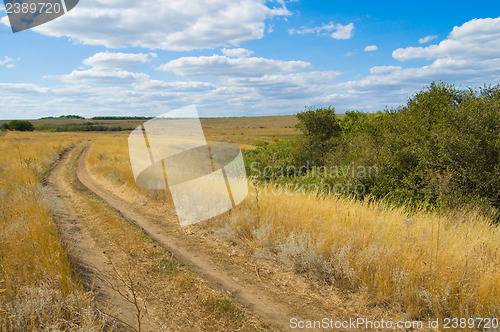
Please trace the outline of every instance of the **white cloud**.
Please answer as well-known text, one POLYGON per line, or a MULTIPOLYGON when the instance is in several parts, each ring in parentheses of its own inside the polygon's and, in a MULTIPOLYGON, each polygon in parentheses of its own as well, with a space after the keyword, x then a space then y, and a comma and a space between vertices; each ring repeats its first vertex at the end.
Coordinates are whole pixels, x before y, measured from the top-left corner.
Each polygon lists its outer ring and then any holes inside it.
POLYGON ((377 75, 386 74, 396 70, 400 70, 403 68, 399 66, 375 66, 370 69, 370 73, 374 75, 377 75))
POLYGON ((207 82, 191 81, 181 81, 167 82, 159 80, 151 80, 142 80, 139 82, 132 85, 136 90, 161 90, 173 92, 201 92, 208 91, 216 89, 216 85, 207 82))
MULTIPOLYGON (((459 27, 455 27, 446 40, 426 47, 399 49, 399 60, 421 59, 428 58, 432 60, 427 64, 413 68, 408 65, 394 65, 395 59, 385 65, 372 67, 367 75, 341 81, 340 73, 335 71, 305 72, 310 66, 308 62, 274 60, 252 57, 234 57, 247 54, 244 50, 226 49, 223 55, 200 57, 183 57, 164 64, 161 68, 185 76, 212 76, 205 79, 194 78, 170 82, 151 78, 148 74, 134 71, 130 67, 153 59, 150 55, 128 56, 123 59, 117 55, 93 56, 84 61, 89 65, 61 77, 63 84, 57 88, 28 84, 0 84, 1 119, 8 110, 22 109, 31 114, 49 115, 64 114, 70 108, 76 113, 89 116, 103 114, 157 115, 166 111, 194 103, 199 106, 200 113, 205 116, 274 114, 281 113, 292 113, 302 110, 304 106, 334 106, 340 112, 350 109, 374 111, 403 104, 409 96, 434 81, 443 81, 463 86, 478 86, 498 83, 500 78, 500 33, 495 22, 500 19, 471 20, 459 27), (119 65, 108 65, 108 57, 114 57, 119 65)), ((159 76, 174 76, 161 72, 154 72, 159 76)), ((18 117, 17 113, 11 116, 18 117)))
POLYGON ((127 69, 138 66, 149 61, 157 56, 155 53, 146 54, 138 53, 119 53, 101 52, 83 60, 84 64, 92 68, 86 69, 75 70, 68 74, 56 76, 47 76, 44 78, 57 78, 63 82, 75 84, 95 84, 102 85, 125 84, 130 84, 150 79, 149 75, 142 73, 136 73, 128 71, 127 69))
POLYGON ((419 41, 420 44, 424 44, 429 42, 437 38, 439 36, 435 35, 430 35, 423 38, 420 38, 419 41))
POLYGON ((17 94, 34 94, 32 93, 40 94, 44 94, 50 91, 50 89, 45 87, 42 87, 38 85, 29 83, 0 83, 0 91, 5 92, 17 94))
POLYGON ((149 75, 142 73, 135 73, 124 70, 112 69, 105 69, 96 67, 86 70, 75 70, 68 74, 59 76, 60 80, 67 83, 88 84, 130 84, 142 79, 149 79, 149 75))
POLYGON ((379 50, 377 49, 379 48, 375 45, 369 45, 365 47, 364 50, 366 52, 371 52, 379 50))
POLYGON ((361 79, 335 84, 333 90, 337 92, 322 99, 337 105, 342 105, 346 108, 355 108, 367 110, 374 110, 383 109, 386 105, 390 107, 403 104, 407 97, 435 81, 442 81, 462 86, 481 86, 485 84, 498 84, 500 77, 500 18, 494 19, 490 18, 486 19, 475 19, 465 23, 459 27, 455 27, 446 40, 438 44, 425 47, 400 48, 392 53, 397 60, 419 60, 426 59, 433 60, 430 64, 413 68, 404 68, 400 66, 378 66, 370 69, 370 75, 361 79))
POLYGON ((246 88, 250 89, 260 97, 272 97, 277 99, 282 99, 286 100, 291 99, 310 98, 326 92, 331 88, 332 81, 341 74, 335 71, 316 71, 314 72, 299 73, 266 75, 259 77, 249 77, 229 78, 223 81, 224 85, 232 87, 246 88))
MULTIPOLYGON (((78 7, 61 17, 33 29, 36 32, 57 37, 66 36, 90 45, 103 45, 109 48, 140 47, 155 49, 182 51, 237 45, 247 41, 263 38, 265 30, 265 20, 273 17, 291 15, 283 3, 276 6, 268 6, 266 0, 236 0, 230 1, 216 0, 165 1, 143 0, 139 1, 127 0, 86 0, 79 3, 78 7)), ((4 24, 8 25, 8 20, 1 20, 4 24)))
POLYGON ((254 52, 250 50, 242 48, 236 48, 228 49, 224 48, 221 50, 223 54, 229 57, 247 57, 251 56, 254 52))
POLYGON ((497 58, 500 53, 500 18, 496 18, 474 19, 465 23, 461 27, 455 26, 447 38, 439 43, 425 47, 417 47, 399 48, 393 52, 393 57, 398 60, 402 61, 415 60, 429 60, 441 58, 466 59, 470 61, 497 58))
POLYGON ((147 54, 139 53, 134 54, 132 53, 120 53, 100 52, 102 53, 97 53, 87 59, 83 60, 83 63, 89 66, 103 68, 107 68, 126 69, 135 67, 150 61, 150 58, 155 58, 157 55, 154 53, 147 54))
POLYGON ((14 59, 7 56, 6 57, 5 55, 3 60, 0 60, 0 66, 4 65, 8 68, 12 68, 15 67, 13 63, 14 61, 14 59))
POLYGON ((159 69, 166 71, 172 72, 178 75, 185 76, 260 76, 268 74, 293 72, 299 70, 309 67, 310 63, 302 61, 285 61, 268 59, 256 57, 240 58, 230 58, 226 56, 214 55, 212 56, 190 57, 183 57, 169 62, 160 66, 159 69))
POLYGON ((353 35, 354 25, 353 23, 349 23, 348 25, 344 26, 337 24, 334 31, 330 34, 331 37, 335 39, 344 40, 352 38, 353 35))
POLYGON ((349 39, 353 37, 354 24, 350 23, 346 25, 338 24, 340 23, 334 24, 332 21, 328 24, 324 24, 321 26, 311 28, 303 27, 300 30, 292 29, 289 30, 289 34, 293 35, 294 34, 306 34, 327 35, 334 39, 343 40, 349 39))

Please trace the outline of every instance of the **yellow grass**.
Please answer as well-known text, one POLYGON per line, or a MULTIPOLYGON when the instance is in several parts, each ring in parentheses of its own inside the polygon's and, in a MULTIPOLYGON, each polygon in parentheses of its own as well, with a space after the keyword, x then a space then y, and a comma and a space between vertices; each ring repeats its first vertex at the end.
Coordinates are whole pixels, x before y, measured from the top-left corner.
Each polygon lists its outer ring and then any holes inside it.
MULTIPOLYGON (((249 246, 257 250, 265 250, 272 253, 298 271, 307 273, 346 290, 363 293, 376 303, 399 308, 416 318, 433 317, 497 317, 500 309, 500 231, 486 220, 471 212, 457 210, 453 217, 439 216, 419 211, 410 215, 402 208, 381 206, 377 203, 360 202, 344 198, 307 196, 301 193, 259 187, 253 189, 245 201, 229 213, 209 221, 204 227, 218 227, 230 230, 235 236, 245 240, 249 246)), ((89 160, 93 174, 119 192, 134 196, 136 202, 145 202, 162 210, 164 193, 155 195, 136 187, 128 159, 126 135, 118 136, 113 139, 98 141, 93 145, 89 160), (156 200, 147 199, 148 195, 156 200)))
POLYGON ((408 215, 403 208, 382 207, 375 203, 368 203, 342 198, 318 198, 299 193, 285 193, 269 188, 259 188, 257 207, 257 192, 231 215, 228 222, 256 247, 271 247, 287 262, 291 263, 298 270, 312 271, 331 282, 359 291, 364 291, 372 298, 385 303, 400 305, 402 309, 418 318, 429 316, 471 317, 476 314, 482 317, 497 314, 500 307, 500 259, 499 255, 500 231, 478 216, 463 213, 463 218, 454 219, 418 212, 408 215))
POLYGON ((72 144, 80 140, 82 136, 73 134, 59 135, 44 133, 21 133, 11 132, 0 137, 0 331, 15 331, 49 329, 62 330, 72 325, 74 330, 93 328, 98 329, 101 323, 91 308, 90 299, 73 277, 69 259, 58 233, 51 210, 54 201, 47 187, 43 185, 43 176, 47 174, 50 166, 62 152, 72 144))

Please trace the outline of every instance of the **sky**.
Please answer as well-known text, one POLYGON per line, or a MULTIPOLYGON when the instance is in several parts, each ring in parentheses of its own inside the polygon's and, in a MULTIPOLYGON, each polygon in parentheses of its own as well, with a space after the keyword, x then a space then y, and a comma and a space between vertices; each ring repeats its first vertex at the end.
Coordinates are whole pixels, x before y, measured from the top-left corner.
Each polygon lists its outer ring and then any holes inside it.
POLYGON ((26 119, 73 114, 89 117, 103 115, 155 116, 179 108, 195 104, 201 116, 212 117, 296 114, 308 107, 334 107, 337 113, 353 110, 372 112, 401 106, 413 95, 434 81, 454 84, 459 87, 475 87, 500 84, 500 2, 486 0, 479 3, 460 1, 376 1, 236 0, 140 0, 80 0, 77 6, 59 18, 29 30, 13 33, 4 6, 0 4, 0 119, 26 119))

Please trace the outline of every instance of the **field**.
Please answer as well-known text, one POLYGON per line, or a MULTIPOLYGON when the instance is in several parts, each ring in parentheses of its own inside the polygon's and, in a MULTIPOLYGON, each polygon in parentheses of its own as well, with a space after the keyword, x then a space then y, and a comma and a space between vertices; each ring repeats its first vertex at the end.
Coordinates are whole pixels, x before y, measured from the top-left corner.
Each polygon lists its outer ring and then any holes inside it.
MULTIPOLYGON (((418 321, 449 317, 495 319, 500 311, 500 230, 487 217, 467 208, 456 207, 453 212, 441 213, 373 200, 357 200, 347 197, 329 196, 286 190, 272 182, 250 182, 248 197, 234 209, 210 220, 183 228, 179 227, 169 191, 140 189, 135 183, 129 160, 127 141, 129 131, 98 133, 55 133, 35 131, 31 133, 7 132, 0 136, 1 209, 0 224, 0 330, 66 329, 71 330, 174 330, 286 330, 291 317, 316 320, 326 317, 345 319, 363 317, 373 320, 418 321)), ((293 116, 201 120, 208 141, 236 142, 244 150, 296 138, 301 134, 294 128, 298 120, 293 116)), ((133 129, 145 120, 96 120, 99 124, 133 129)), ((48 119, 32 121, 35 125, 86 122, 82 119, 48 119)), ((474 324, 464 327, 479 330, 485 327, 474 324)))
MULTIPOLYGON (((207 137, 212 140, 221 141, 229 141, 241 144, 243 147, 252 148, 254 142, 259 141, 271 142, 273 136, 282 139, 288 139, 297 137, 298 133, 295 127, 297 120, 295 116, 291 115, 285 116, 254 117, 212 118, 202 118, 201 123, 207 137)), ((102 126, 109 128, 116 127, 120 127, 124 130, 132 130, 141 125, 146 120, 101 120, 65 118, 61 119, 45 119, 29 120, 35 127, 42 125, 58 126, 89 123, 102 126)), ((0 120, 0 126, 4 123, 8 123, 8 120, 0 120)))
POLYGON ((41 326, 62 330, 72 326, 78 326, 82 331, 93 328, 105 328, 106 320, 95 308, 91 294, 84 290, 74 275, 72 265, 62 240, 58 235, 58 230, 50 207, 54 204, 47 187, 43 183, 51 166, 64 151, 83 138, 83 135, 54 135, 46 133, 39 133, 33 135, 18 133, 11 133, 0 137, 0 148, 1 152, 0 169, 2 176, 0 180, 0 203, 2 213, 0 219, 0 331, 34 330, 41 326))
MULTIPOLYGON (((342 198, 318 197, 300 193, 290 193, 271 186, 264 187, 256 186, 244 203, 229 214, 199 225, 216 233, 224 233, 233 240, 242 241, 254 251, 272 254, 298 272, 308 273, 328 283, 342 285, 347 289, 365 292, 376 302, 396 304, 416 318, 427 317, 490 315, 498 309, 500 291, 499 256, 500 232, 489 221, 465 211, 457 211, 456 215, 447 217, 416 211, 410 214, 403 207, 395 208, 380 205, 375 202, 364 203, 342 198)), ((94 173, 114 191, 128 193, 130 203, 142 193, 134 191, 134 180, 127 163, 127 147, 123 138, 117 137, 113 140, 97 142, 92 146, 89 162, 94 173)), ((165 203, 160 201, 157 208, 165 203)))

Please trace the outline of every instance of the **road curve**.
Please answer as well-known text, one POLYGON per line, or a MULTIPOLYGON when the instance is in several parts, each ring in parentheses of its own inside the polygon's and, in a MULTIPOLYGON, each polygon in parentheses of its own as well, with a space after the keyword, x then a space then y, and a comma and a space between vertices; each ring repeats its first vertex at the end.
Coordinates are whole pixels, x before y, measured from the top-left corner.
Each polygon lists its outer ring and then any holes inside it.
POLYGON ((186 241, 172 233, 166 233, 164 229, 156 224, 147 217, 133 210, 131 206, 113 193, 99 185, 91 176, 87 161, 91 143, 83 151, 78 159, 77 176, 78 180, 89 190, 95 194, 107 204, 119 212, 124 218, 138 226, 153 239, 171 252, 176 259, 184 263, 193 271, 205 279, 215 288, 224 290, 228 294, 236 301, 246 307, 252 312, 258 315, 266 322, 280 330, 290 330, 290 317, 300 318, 288 305, 275 301, 272 294, 266 288, 253 284, 244 284, 235 280, 240 280, 245 278, 233 278, 221 269, 217 268, 216 264, 210 259, 209 255, 187 243, 186 241))

